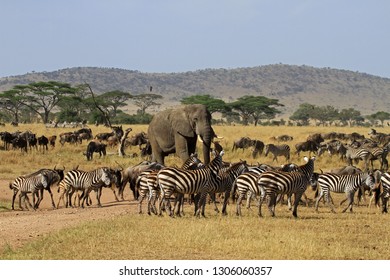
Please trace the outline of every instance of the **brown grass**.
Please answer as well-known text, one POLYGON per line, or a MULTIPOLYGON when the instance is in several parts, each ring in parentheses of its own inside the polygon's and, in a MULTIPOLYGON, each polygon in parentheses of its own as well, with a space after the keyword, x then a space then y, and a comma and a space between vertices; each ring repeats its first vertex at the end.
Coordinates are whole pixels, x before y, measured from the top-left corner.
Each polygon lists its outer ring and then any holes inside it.
MULTIPOLYGON (((263 206, 264 218, 258 218, 255 204, 250 211, 244 208, 242 217, 235 217, 235 204, 228 205, 228 216, 222 216, 213 212, 211 206, 207 207, 207 218, 198 219, 191 215, 192 206, 186 206, 186 215, 181 218, 174 218, 138 215, 134 209, 127 215, 108 220, 89 222, 42 237, 19 249, 8 248, 0 257, 2 259, 196 259, 299 259, 390 259, 389 247, 390 216, 381 214, 378 208, 368 208, 367 203, 355 208, 353 213, 341 213, 338 203, 345 196, 341 195, 334 195, 337 214, 330 213, 329 207, 320 204, 320 213, 315 213, 312 203, 307 207, 301 205, 298 209, 299 219, 294 219, 285 205, 277 205, 275 218, 270 217, 267 209, 263 206)), ((116 166, 116 161, 125 166, 137 164, 141 159, 120 158, 114 154, 88 163, 82 155, 86 142, 80 146, 72 147, 68 144, 63 147, 58 146, 44 155, 34 151, 26 155, 18 151, 0 151, 2 160, 0 168, 0 178, 10 180, 18 175, 27 173, 43 167, 62 166, 69 168, 80 165, 80 169, 89 170, 102 165, 116 166)), ((233 162, 246 158, 250 164, 258 162, 272 164, 271 157, 265 158, 263 155, 257 159, 251 159, 249 150, 231 152, 232 141, 241 136, 247 136, 269 142, 269 137, 284 134, 292 135, 294 139, 290 145, 303 140, 311 133, 332 131, 347 132, 355 131, 367 135, 368 128, 302 127, 267 127, 215 126, 215 132, 225 138, 220 141, 226 150, 224 160, 233 162)), ((316 160, 316 170, 325 170, 346 164, 324 154, 316 160)), ((60 130, 48 130, 33 126, 30 130, 47 135, 58 134, 60 130)), ((146 126, 132 126, 133 131, 146 131, 146 126)), ((169 165, 179 163, 175 157, 169 157, 167 161, 169 165)), ((291 162, 302 163, 302 159, 293 154, 291 162)), ((99 127, 92 129, 95 134, 108 129, 99 127)), ((306 194, 313 200, 314 193, 309 189, 306 194)), ((283 158, 278 164, 285 163, 283 158)))

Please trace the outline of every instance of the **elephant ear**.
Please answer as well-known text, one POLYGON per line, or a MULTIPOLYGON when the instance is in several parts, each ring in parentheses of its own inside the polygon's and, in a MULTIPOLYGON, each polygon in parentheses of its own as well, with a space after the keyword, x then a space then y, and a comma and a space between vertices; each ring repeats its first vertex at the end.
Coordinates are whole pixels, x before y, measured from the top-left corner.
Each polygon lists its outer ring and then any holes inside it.
POLYGON ((172 129, 176 132, 185 137, 195 137, 195 129, 193 121, 194 120, 190 120, 188 115, 185 110, 173 110, 170 115, 169 118, 171 125, 172 129))

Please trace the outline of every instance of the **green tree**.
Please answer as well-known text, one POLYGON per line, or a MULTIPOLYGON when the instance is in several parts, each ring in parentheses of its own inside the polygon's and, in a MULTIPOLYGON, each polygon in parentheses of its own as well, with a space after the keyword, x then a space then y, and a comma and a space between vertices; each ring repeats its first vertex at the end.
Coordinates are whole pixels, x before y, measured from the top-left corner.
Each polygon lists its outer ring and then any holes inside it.
POLYGON ((18 90, 11 89, 0 94, 0 108, 5 111, 12 116, 14 122, 19 123, 19 118, 22 110, 24 106, 20 101, 21 98, 18 90))
POLYGON ((27 107, 41 117, 42 121, 47 124, 50 112, 57 106, 60 101, 62 97, 76 94, 77 88, 73 88, 70 84, 66 83, 59 82, 53 81, 47 82, 37 82, 31 83, 27 85, 17 85, 13 87, 14 92, 18 99, 18 102, 27 107))
POLYGON ((382 111, 379 111, 375 113, 368 116, 366 116, 370 119, 375 120, 379 120, 381 124, 382 127, 384 125, 384 120, 389 120, 390 118, 390 113, 382 111))
POLYGON ((342 122, 349 125, 350 126, 352 126, 354 122, 359 122, 365 119, 362 117, 360 112, 353 108, 348 108, 346 109, 342 109, 339 113, 338 115, 341 122, 342 122))
POLYGON ((316 107, 315 109, 312 113, 312 118, 319 121, 320 124, 325 125, 325 123, 334 121, 334 120, 338 119, 338 115, 339 113, 337 108, 336 110, 333 106, 327 105, 328 106, 324 106, 316 107))
POLYGON ((144 115, 146 110, 147 109, 152 106, 158 106, 162 104, 155 101, 158 99, 160 99, 164 98, 160 95, 156 94, 151 94, 145 93, 147 94, 141 94, 133 96, 133 98, 132 98, 135 105, 140 108, 138 112, 142 115, 144 115))
POLYGON ((193 96, 186 97, 181 100, 182 105, 183 104, 201 104, 205 105, 210 113, 212 114, 215 112, 219 112, 224 113, 228 111, 230 109, 223 100, 215 98, 209 95, 191 95, 193 96))
POLYGON ((298 108, 289 118, 290 120, 297 121, 302 125, 308 125, 310 120, 313 116, 316 109, 316 106, 308 103, 302 103, 304 104, 300 104, 298 108))
POLYGON ((106 92, 100 95, 96 98, 108 112, 110 116, 115 118, 118 112, 118 108, 126 106, 127 104, 126 102, 132 98, 131 94, 126 92, 115 90, 116 91, 112 91, 106 92))
POLYGON ((270 99, 266 97, 262 96, 251 96, 247 95, 237 99, 237 101, 228 104, 229 107, 239 113, 243 121, 244 126, 248 124, 251 117, 254 121, 254 125, 257 126, 259 119, 271 119, 275 117, 277 113, 281 112, 274 107, 279 106, 285 106, 279 103, 277 99, 270 99))

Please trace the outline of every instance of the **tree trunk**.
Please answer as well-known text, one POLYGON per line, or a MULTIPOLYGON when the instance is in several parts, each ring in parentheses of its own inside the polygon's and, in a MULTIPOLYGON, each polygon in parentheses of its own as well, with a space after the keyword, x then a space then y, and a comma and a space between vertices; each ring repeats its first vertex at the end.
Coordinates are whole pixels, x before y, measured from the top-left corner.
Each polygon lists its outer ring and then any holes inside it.
POLYGON ((129 128, 127 129, 126 129, 124 134, 120 140, 120 144, 118 150, 118 152, 119 156, 124 157, 125 155, 125 150, 124 152, 125 146, 125 141, 128 135, 132 130, 133 129, 129 128))

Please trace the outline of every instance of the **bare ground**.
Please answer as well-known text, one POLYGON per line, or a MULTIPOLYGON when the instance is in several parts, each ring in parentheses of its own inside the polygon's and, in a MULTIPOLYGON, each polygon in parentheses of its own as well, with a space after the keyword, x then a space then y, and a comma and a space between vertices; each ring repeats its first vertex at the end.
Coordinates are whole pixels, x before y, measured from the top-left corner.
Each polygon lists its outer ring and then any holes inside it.
MULTIPOLYGON (((59 209, 52 209, 50 195, 45 191, 43 200, 39 209, 35 211, 21 210, 0 209, 0 253, 8 246, 14 249, 19 247, 37 238, 64 228, 69 228, 88 221, 108 219, 114 217, 136 212, 136 201, 133 200, 131 195, 125 196, 125 200, 119 202, 115 201, 113 193, 110 189, 103 189, 101 201, 103 206, 101 209, 97 207, 94 193, 91 195, 94 205, 84 208, 64 208, 62 203, 59 209)), ((11 201, 12 197, 12 191, 8 188, 9 181, 0 180, 0 201, 11 201)), ((57 188, 53 186, 52 190, 56 204, 58 200, 57 188)), ((18 195, 15 202, 15 209, 19 209, 18 204, 18 195)))

